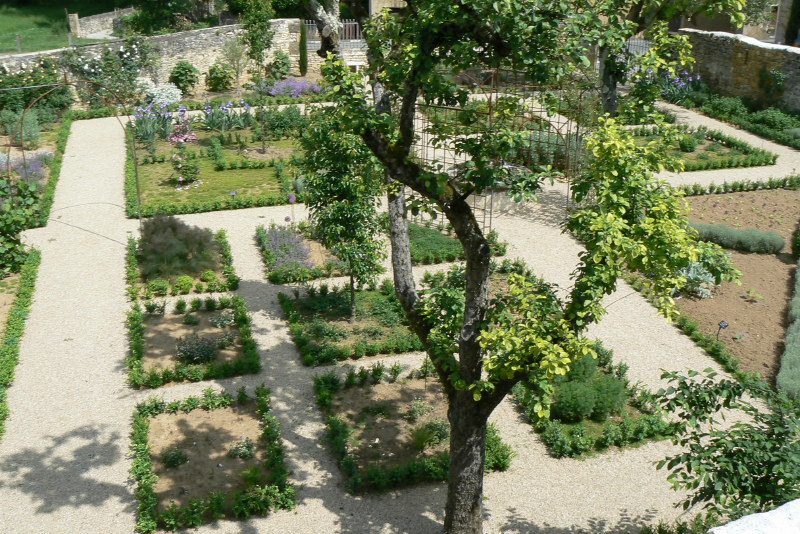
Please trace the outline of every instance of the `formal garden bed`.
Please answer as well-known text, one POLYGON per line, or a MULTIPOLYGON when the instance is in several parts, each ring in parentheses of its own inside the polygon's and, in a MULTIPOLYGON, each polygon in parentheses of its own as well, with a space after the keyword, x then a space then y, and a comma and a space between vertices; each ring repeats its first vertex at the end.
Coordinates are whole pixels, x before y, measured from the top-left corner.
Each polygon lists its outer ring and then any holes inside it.
MULTIPOLYGON (((401 379, 400 363, 388 368, 381 363, 374 364, 369 368, 351 369, 344 378, 332 372, 314 377, 314 387, 318 403, 327 418, 328 439, 351 491, 356 493, 382 490, 428 481, 447 480, 449 456, 449 424, 447 420, 447 403, 440 384, 433 374, 432 367, 429 362, 420 369, 401 379)), ((502 441, 495 427, 490 424, 488 429, 485 468, 486 472, 506 470, 510 466, 513 450, 502 441)))
MULTIPOLYGON (((672 156, 683 161, 685 172, 740 167, 762 166, 774 164, 777 159, 777 155, 762 149, 758 149, 745 142, 717 131, 702 127, 696 128, 680 125, 681 134, 675 142, 669 147, 669 151, 672 156)), ((636 127, 631 130, 637 141, 643 143, 661 140, 660 127, 652 126, 636 127)))
POLYGON ((282 293, 278 295, 281 306, 290 326, 291 335, 299 350, 305 365, 321 365, 347 359, 354 359, 382 354, 401 353, 422 350, 422 345, 417 336, 406 326, 406 318, 396 297, 393 284, 387 280, 382 283, 380 287, 357 290, 355 294, 356 316, 352 318, 349 287, 324 284, 307 287, 303 297, 299 289, 295 289, 293 297, 282 293))
POLYGON ((136 484, 135 492, 139 500, 137 530, 150 533, 158 529, 174 530, 194 527, 223 518, 247 519, 252 516, 265 516, 274 510, 294 508, 296 491, 287 481, 284 446, 281 442, 279 425, 270 412, 270 390, 262 384, 250 395, 243 386, 235 396, 206 389, 201 397, 189 397, 184 400, 169 402, 154 397, 137 405, 133 418, 131 453, 133 457, 132 476, 136 484))
POLYGON ((190 226, 172 217, 160 216, 144 222, 141 239, 129 238, 128 244, 126 273, 129 297, 133 300, 140 298, 147 300, 173 295, 186 295, 192 293, 218 292, 238 289, 239 279, 233 266, 233 260, 225 229, 214 234, 209 230, 190 226))
POLYGON ((146 301, 144 309, 136 303, 128 313, 127 322, 130 347, 127 362, 130 384, 136 387, 156 387, 172 381, 197 381, 258 372, 261 368, 260 359, 251 329, 251 321, 244 299, 238 296, 200 299, 196 297, 189 300, 178 298, 172 311, 166 310, 166 302, 146 301))
POLYGON ((764 138, 800 150, 800 116, 795 112, 745 98, 719 95, 711 92, 707 86, 696 77, 687 74, 675 79, 665 79, 662 84, 662 98, 669 102, 698 111, 708 116, 731 124, 764 138))
MULTIPOLYGON (((772 384, 779 369, 787 325, 787 308, 793 294, 796 260, 791 256, 789 246, 784 246, 778 253, 776 245, 769 254, 730 250, 734 264, 742 272, 741 285, 725 282, 713 290, 713 298, 682 298, 677 301, 680 312, 693 321, 684 325, 708 336, 717 336, 739 364, 740 370, 760 374, 772 384), (722 320, 728 326, 722 331, 719 325, 722 320)), ((688 197, 691 221, 708 224, 721 223, 737 229, 753 229, 775 233, 787 244, 791 242, 800 220, 800 191, 779 189, 688 197)))
POLYGON ((605 450, 611 447, 621 447, 642 442, 649 439, 662 439, 672 433, 670 425, 662 416, 654 395, 638 386, 630 384, 626 376, 627 364, 613 364, 613 353, 598 342, 595 346, 596 356, 589 354, 571 362, 569 372, 556 380, 553 392, 544 397, 538 389, 521 382, 514 387, 513 394, 519 408, 541 437, 553 457, 575 457, 605 450), (551 418, 547 419, 539 416, 537 411, 541 405, 550 405, 551 418))
MULTIPOLYGON (((281 284, 347 275, 347 267, 321 244, 314 240, 310 226, 306 223, 281 226, 273 224, 268 227, 260 226, 256 229, 256 243, 261 253, 267 278, 270 282, 281 284)), ((452 234, 452 230, 437 227, 430 221, 420 223, 409 223, 409 235, 412 264, 436 264, 464 259, 463 249, 460 243, 452 234)), ((487 236, 493 256, 502 256, 506 254, 507 243, 500 241, 496 231, 489 231, 487 236)))
POLYGON ((224 104, 217 107, 206 106, 203 115, 195 117, 183 111, 176 114, 144 108, 137 111, 131 130, 135 143, 129 139, 128 161, 126 167, 126 209, 129 216, 149 216, 157 213, 174 214, 286 204, 302 195, 302 183, 298 179, 297 165, 302 152, 289 137, 302 128, 305 118, 295 105, 283 110, 260 108, 253 111, 248 107, 238 110, 224 104))

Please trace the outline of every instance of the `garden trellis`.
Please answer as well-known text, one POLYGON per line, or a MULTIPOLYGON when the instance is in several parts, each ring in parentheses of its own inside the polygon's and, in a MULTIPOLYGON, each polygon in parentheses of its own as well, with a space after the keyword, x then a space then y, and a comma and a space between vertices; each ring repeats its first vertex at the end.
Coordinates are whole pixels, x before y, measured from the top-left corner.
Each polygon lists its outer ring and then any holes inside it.
MULTIPOLYGON (((458 75, 458 83, 468 87, 470 92, 467 103, 463 106, 445 106, 418 102, 415 123, 414 153, 428 169, 443 170, 454 177, 466 170, 467 156, 457 149, 457 143, 472 136, 500 134, 505 131, 523 134, 524 142, 502 158, 496 158, 494 163, 504 176, 528 172, 541 173, 569 183, 580 171, 583 141, 587 128, 579 120, 583 110, 584 90, 554 86, 534 85, 517 72, 497 69, 489 71, 464 72, 458 75)), ((507 191, 509 184, 501 180, 481 193, 471 195, 471 203, 477 219, 485 233, 491 230, 495 207, 494 193, 507 191)), ((415 215, 415 219, 430 217, 430 213, 415 215)), ((442 225, 443 218, 436 216, 442 225)))

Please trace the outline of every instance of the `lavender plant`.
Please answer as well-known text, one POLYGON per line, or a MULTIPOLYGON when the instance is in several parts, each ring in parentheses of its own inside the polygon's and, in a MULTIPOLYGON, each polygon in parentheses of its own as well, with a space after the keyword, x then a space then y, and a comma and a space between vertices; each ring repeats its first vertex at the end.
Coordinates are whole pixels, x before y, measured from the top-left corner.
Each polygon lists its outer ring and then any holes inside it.
POLYGON ((264 80, 254 86, 254 90, 258 93, 273 96, 290 96, 296 99, 302 95, 320 94, 324 88, 317 83, 311 82, 304 78, 291 77, 275 82, 264 80))

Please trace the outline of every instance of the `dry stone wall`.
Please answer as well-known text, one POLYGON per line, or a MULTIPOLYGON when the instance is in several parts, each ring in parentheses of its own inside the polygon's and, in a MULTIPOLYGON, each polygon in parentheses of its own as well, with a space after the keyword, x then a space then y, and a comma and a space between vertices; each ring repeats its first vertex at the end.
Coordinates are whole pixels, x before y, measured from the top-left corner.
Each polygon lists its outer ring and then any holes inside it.
POLYGON ((765 74, 773 70, 781 72, 784 78, 783 91, 780 100, 780 105, 787 108, 800 110, 800 48, 766 43, 745 36, 719 32, 709 32, 690 29, 681 29, 680 33, 688 36, 693 48, 693 54, 696 60, 695 69, 713 89, 727 96, 744 96, 756 99, 763 97, 763 90, 759 82, 765 74))
MULTIPOLYGON (((228 25, 150 37, 146 39, 157 49, 158 64, 152 75, 156 83, 162 83, 167 81, 172 70, 178 62, 184 60, 190 62, 204 75, 212 64, 222 59, 222 51, 225 42, 236 37, 243 30, 239 24, 228 25)), ((272 24, 274 35, 272 50, 282 50, 290 56, 293 74, 299 76, 299 37, 301 20, 297 19, 273 19, 272 24)), ((62 53, 64 49, 21 54, 10 54, 0 57, 0 63, 13 72, 17 71, 24 65, 31 65, 38 57, 45 56, 55 57, 62 53)), ((351 43, 342 52, 347 63, 360 66, 366 64, 366 48, 355 43, 351 43)), ((313 79, 320 79, 319 67, 322 60, 312 48, 307 51, 309 67, 307 77, 313 79)), ((105 43, 80 46, 89 53, 99 54, 105 46, 119 46, 121 41, 110 41, 105 43)))
POLYGON ((120 17, 129 15, 133 13, 134 8, 130 8, 118 9, 112 12, 78 18, 76 28, 70 28, 73 33, 78 37, 87 37, 94 34, 109 32, 113 30, 114 21, 120 17))

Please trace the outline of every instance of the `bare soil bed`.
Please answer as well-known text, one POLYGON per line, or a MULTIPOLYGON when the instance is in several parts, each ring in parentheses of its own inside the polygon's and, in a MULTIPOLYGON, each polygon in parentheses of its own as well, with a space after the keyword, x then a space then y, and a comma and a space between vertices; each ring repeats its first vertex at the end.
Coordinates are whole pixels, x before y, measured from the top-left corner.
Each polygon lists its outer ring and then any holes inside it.
POLYGON ((706 334, 716 335, 721 320, 730 325, 720 333, 720 339, 739 361, 744 371, 759 373, 772 383, 779 369, 785 334, 787 305, 792 296, 794 274, 796 262, 789 254, 789 243, 800 219, 800 191, 774 190, 721 194, 692 197, 688 199, 691 209, 690 219, 695 222, 724 224, 737 228, 751 228, 774 231, 786 239, 784 251, 776 255, 732 252, 733 263, 742 271, 741 286, 731 283, 723 283, 711 299, 702 300, 683 298, 677 301, 681 312, 698 321, 706 334))
POLYGON ((401 384, 382 382, 369 387, 353 387, 340 390, 334 397, 331 411, 344 417, 355 428, 352 452, 359 468, 364 469, 369 465, 377 463, 388 467, 402 464, 416 458, 441 454, 448 450, 448 440, 420 450, 412 445, 412 433, 415 428, 435 420, 447 420, 447 405, 440 384, 432 377, 427 379, 415 378, 401 384), (413 402, 426 407, 427 411, 415 419, 410 414, 413 402))
POLYGON ((257 447, 255 456, 245 459, 228 456, 228 451, 234 442, 247 438, 258 444, 261 432, 258 416, 252 403, 242 406, 235 405, 210 411, 194 410, 189 413, 161 414, 151 420, 149 433, 154 472, 159 478, 154 487, 161 509, 173 502, 181 506, 186 506, 192 498, 207 498, 211 492, 230 493, 245 486, 240 473, 244 470, 264 463, 264 452, 257 447), (188 461, 176 467, 166 467, 162 460, 163 453, 177 446, 187 454, 188 461))

